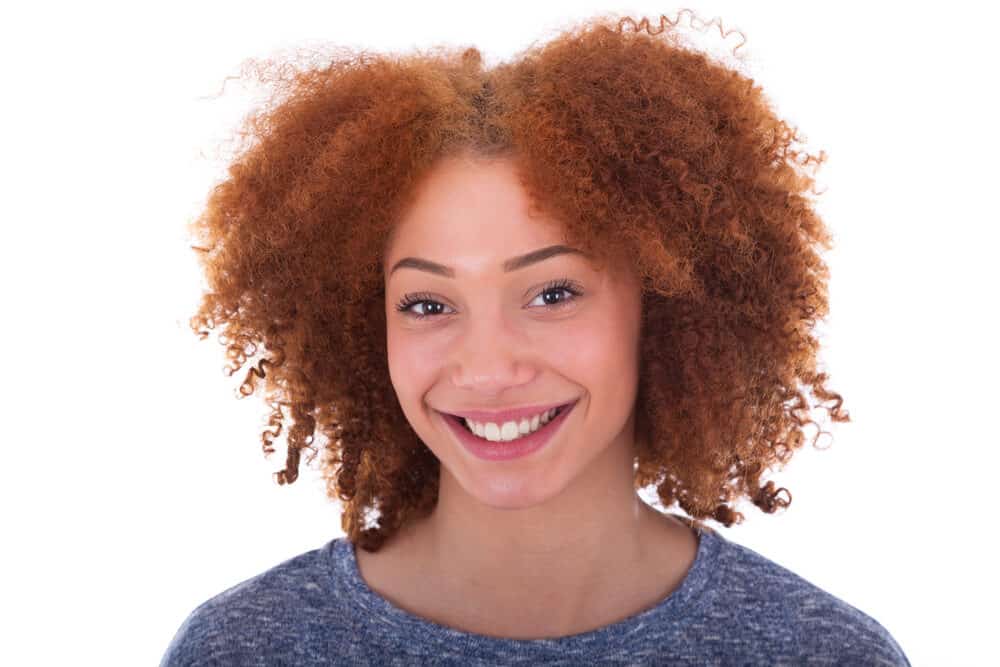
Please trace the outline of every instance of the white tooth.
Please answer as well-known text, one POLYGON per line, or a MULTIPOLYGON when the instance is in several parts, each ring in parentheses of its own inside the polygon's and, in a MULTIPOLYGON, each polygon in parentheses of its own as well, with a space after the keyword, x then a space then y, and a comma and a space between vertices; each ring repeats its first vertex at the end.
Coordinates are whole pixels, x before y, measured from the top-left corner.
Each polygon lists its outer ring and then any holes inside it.
POLYGON ((501 440, 508 441, 515 439, 518 434, 518 426, 516 422, 512 421, 509 421, 504 423, 501 429, 501 440))
POLYGON ((523 418, 520 423, 513 421, 506 422, 501 425, 491 422, 478 423, 465 418, 465 423, 469 426, 470 430, 478 436, 491 441, 510 441, 531 433, 547 423, 554 417, 557 409, 553 409, 529 419, 523 418))

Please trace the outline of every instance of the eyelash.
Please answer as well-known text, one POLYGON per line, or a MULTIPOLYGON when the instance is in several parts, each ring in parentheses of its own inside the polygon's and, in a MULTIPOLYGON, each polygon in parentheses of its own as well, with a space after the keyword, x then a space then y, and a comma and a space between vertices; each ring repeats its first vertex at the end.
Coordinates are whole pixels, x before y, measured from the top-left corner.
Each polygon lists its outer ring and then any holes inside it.
MULTIPOLYGON (((537 296, 551 291, 562 290, 570 294, 570 298, 562 300, 554 304, 545 304, 544 309, 557 309, 576 300, 583 293, 573 281, 564 278, 550 282, 544 286, 537 296)), ((414 293, 405 295, 396 306, 396 311, 403 312, 406 316, 418 319, 433 318, 441 315, 441 313, 431 314, 421 314, 408 310, 413 306, 420 303, 440 303, 432 298, 429 293, 414 293)))

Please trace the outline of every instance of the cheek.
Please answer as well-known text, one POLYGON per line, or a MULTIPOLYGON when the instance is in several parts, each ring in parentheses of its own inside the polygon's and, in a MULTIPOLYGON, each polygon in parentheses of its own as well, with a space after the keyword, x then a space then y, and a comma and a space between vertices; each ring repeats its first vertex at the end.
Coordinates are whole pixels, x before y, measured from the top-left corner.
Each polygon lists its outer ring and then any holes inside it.
POLYGON ((558 345, 551 346, 563 360, 568 368, 573 368, 578 375, 602 382, 610 381, 619 383, 631 381, 631 377, 637 374, 636 361, 638 332, 630 320, 626 320, 620 315, 595 317, 577 321, 572 331, 563 336, 558 345))
POLYGON ((427 393, 438 380, 445 361, 446 345, 442 336, 430 335, 426 332, 410 330, 389 326, 386 337, 389 373, 391 381, 401 402, 422 400, 422 396, 427 393))
POLYGON ((639 373, 638 352, 638 326, 631 311, 622 311, 610 316, 611 310, 604 310, 605 316, 581 323, 571 335, 572 345, 563 344, 559 353, 561 359, 559 366, 569 379, 583 387, 590 397, 588 410, 592 417, 591 428, 602 432, 614 433, 629 416, 637 398, 639 373))

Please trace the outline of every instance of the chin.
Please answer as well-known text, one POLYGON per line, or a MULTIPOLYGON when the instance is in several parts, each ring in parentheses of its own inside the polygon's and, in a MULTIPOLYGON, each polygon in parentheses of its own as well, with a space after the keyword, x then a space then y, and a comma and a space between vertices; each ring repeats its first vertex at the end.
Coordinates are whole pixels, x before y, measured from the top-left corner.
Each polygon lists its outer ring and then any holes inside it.
POLYGON ((554 487, 550 478, 540 474, 532 474, 524 470, 503 472, 496 470, 480 471, 466 475, 459 479, 452 475, 452 483, 458 484, 462 488, 462 492, 480 504, 498 510, 525 510, 543 504, 559 492, 554 487))

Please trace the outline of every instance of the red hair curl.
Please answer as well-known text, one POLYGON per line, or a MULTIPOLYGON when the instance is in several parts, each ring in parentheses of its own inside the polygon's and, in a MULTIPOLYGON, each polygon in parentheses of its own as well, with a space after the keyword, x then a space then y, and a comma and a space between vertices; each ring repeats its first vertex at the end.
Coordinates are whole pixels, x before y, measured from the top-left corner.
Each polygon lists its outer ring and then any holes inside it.
POLYGON ((256 76, 275 85, 275 97, 245 120, 242 145, 191 227, 209 286, 190 325, 203 338, 218 325, 235 373, 262 349, 262 358, 244 375, 240 395, 251 395, 262 383, 272 412, 262 438, 267 456, 289 413, 287 460, 277 483, 295 482, 303 448, 316 454, 313 438, 318 430, 328 441, 323 469, 329 496, 345 502, 341 525, 351 542, 374 552, 408 519, 427 515, 436 504, 440 463, 406 421, 391 386, 386 357, 382 254, 388 235, 422 177, 443 157, 458 154, 515 158, 534 205, 564 222, 569 240, 595 258, 628 260, 643 280, 643 319, 637 413, 637 489, 653 485, 664 507, 677 503, 697 522, 709 517, 728 526, 745 518, 731 504, 746 496, 766 514, 789 505, 791 494, 760 476, 801 448, 811 407, 802 389, 833 405, 826 408, 834 421, 849 421, 840 395, 826 388, 827 375, 816 369, 818 343, 810 328, 827 313, 827 268, 817 252, 832 242, 807 195, 815 181, 805 171, 826 159, 794 151, 797 131, 777 117, 754 81, 683 43, 674 22, 600 16, 493 67, 486 67, 477 48, 439 49, 400 56, 347 51, 321 66, 299 68, 267 60, 256 76))

